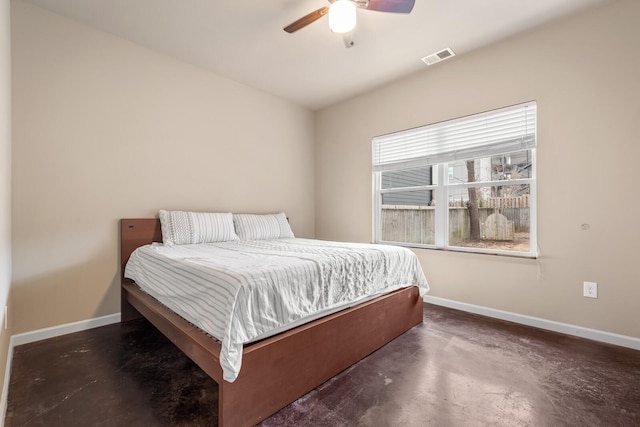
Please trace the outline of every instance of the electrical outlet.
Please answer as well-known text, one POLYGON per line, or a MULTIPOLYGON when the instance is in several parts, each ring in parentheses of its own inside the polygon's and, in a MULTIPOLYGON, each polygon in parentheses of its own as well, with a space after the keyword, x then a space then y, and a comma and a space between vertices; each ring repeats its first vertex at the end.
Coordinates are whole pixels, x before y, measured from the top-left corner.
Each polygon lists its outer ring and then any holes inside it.
POLYGON ((586 297, 593 298, 597 298, 597 283, 593 282, 583 282, 583 296, 586 297))

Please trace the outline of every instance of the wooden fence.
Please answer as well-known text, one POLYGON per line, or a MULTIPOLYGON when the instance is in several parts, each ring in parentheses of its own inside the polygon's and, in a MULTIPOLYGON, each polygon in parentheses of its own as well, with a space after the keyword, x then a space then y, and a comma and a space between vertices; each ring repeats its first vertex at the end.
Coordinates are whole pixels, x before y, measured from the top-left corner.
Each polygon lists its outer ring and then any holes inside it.
POLYGON ((525 195, 513 197, 491 197, 481 200, 480 203, 481 207, 492 208, 530 208, 530 197, 527 193, 525 195))
MULTIPOLYGON (((526 194, 526 195, 511 197, 486 197, 478 200, 478 204, 480 208, 493 208, 497 209, 508 208, 530 208, 530 195, 526 194)), ((449 207, 467 207, 468 202, 464 200, 454 200, 449 202, 449 207)))
MULTIPOLYGON (((425 244, 435 244, 435 206, 416 206, 382 205, 381 223, 382 239, 386 241, 390 241, 425 244)), ((469 215, 467 207, 449 207, 449 241, 451 245, 468 240, 470 235, 469 224, 469 215)), ((480 221, 485 222, 488 216, 494 213, 499 213, 506 216, 508 220, 513 221, 515 232, 529 232, 529 207, 513 208, 491 208, 481 207, 479 211, 480 221)))
POLYGON ((435 244, 435 220, 435 207, 423 206, 383 206, 381 218, 382 239, 386 241, 427 244, 435 244))

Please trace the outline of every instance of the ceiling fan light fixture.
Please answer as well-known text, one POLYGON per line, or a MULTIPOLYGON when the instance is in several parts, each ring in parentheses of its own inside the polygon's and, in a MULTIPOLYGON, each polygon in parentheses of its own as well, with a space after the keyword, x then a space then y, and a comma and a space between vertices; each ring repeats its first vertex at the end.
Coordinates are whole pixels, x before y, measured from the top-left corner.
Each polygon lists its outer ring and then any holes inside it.
POLYGON ((346 33, 354 29, 356 22, 356 4, 350 0, 338 0, 333 2, 329 8, 329 26, 331 30, 336 33, 346 33))

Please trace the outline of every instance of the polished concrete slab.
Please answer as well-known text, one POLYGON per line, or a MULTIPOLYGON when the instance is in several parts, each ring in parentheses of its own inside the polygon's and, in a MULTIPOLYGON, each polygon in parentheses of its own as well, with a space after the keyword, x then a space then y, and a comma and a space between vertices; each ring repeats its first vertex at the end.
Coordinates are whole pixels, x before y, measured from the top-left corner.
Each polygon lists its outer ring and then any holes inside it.
MULTIPOLYGON (((640 352, 549 332, 432 305, 425 305, 425 322, 264 421, 265 426, 640 426, 640 352)), ((210 426, 216 424, 217 385, 146 321, 139 320, 123 324, 117 324, 15 347, 5 426, 210 426)))

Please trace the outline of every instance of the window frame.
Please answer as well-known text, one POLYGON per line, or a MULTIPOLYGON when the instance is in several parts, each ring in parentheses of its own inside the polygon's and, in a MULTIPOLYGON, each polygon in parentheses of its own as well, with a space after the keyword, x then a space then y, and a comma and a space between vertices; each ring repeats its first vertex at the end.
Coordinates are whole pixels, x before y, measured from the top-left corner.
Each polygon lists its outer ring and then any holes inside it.
MULTIPOLYGON (((538 258, 537 231, 537 163, 536 159, 537 139, 537 122, 534 132, 534 145, 525 149, 515 151, 506 149, 501 153, 494 152, 489 155, 478 155, 467 158, 457 158, 458 161, 469 160, 509 154, 519 152, 529 151, 531 160, 530 176, 526 178, 519 178, 504 180, 495 180, 454 183, 449 183, 449 165, 454 163, 447 160, 439 163, 425 162, 418 167, 431 167, 432 184, 406 187, 382 188, 382 173, 386 171, 393 171, 406 170, 417 166, 412 160, 402 161, 406 166, 376 171, 375 163, 376 155, 376 137, 372 142, 372 158, 373 216, 373 243, 388 244, 416 248, 499 255, 526 258, 538 258), (529 185, 529 252, 491 248, 456 246, 450 244, 449 215, 449 195, 451 190, 474 187, 478 188, 500 186, 507 185, 529 185), (382 198, 384 194, 397 193, 421 190, 432 191, 432 197, 435 202, 434 213, 434 244, 388 241, 382 239, 381 219, 382 213, 382 198)), ((533 101, 492 111, 503 110, 537 104, 533 101)), ((441 123, 465 120, 464 117, 441 123)), ((409 131, 396 132, 397 134, 411 132, 409 131)), ((428 125, 416 129, 422 129, 433 125, 428 125)), ((491 114, 490 111, 479 114, 491 114)))

